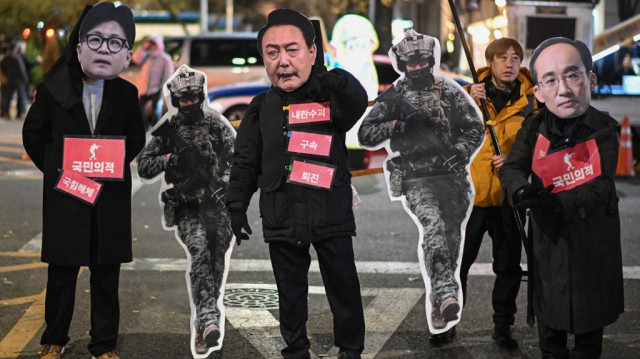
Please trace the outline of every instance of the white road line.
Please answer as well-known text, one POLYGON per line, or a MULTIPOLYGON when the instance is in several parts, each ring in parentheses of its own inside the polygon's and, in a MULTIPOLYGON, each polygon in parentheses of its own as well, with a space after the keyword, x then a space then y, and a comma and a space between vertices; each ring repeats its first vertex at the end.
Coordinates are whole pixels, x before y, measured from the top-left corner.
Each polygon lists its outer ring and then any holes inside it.
MULTIPOLYGON (((359 274, 392 274, 421 275, 421 273, 418 262, 392 262, 370 261, 357 261, 356 266, 359 274)), ((171 258, 134 258, 133 262, 122 265, 122 270, 140 270, 163 271, 184 271, 187 265, 187 259, 171 258)), ((266 259, 232 259, 230 265, 230 270, 236 272, 272 272, 270 260, 266 259)), ((492 267, 492 263, 474 263, 470 270, 470 275, 493 276, 492 267)), ((623 269, 623 277, 626 279, 640 279, 640 266, 625 266, 623 269)), ((314 273, 319 273, 319 266, 317 261, 312 260, 309 272, 314 273)), ((521 264, 522 268, 526 270, 526 264, 521 264)))
MULTIPOLYGON (((413 275, 421 275, 421 273, 418 262, 392 262, 370 261, 359 261, 355 263, 359 274, 390 274, 413 275)), ((141 270, 156 271, 185 271, 187 267, 187 258, 134 258, 132 262, 123 264, 121 269, 125 271, 141 270)), ((266 259, 232 259, 230 265, 230 271, 237 272, 272 272, 270 260, 266 259)), ((474 263, 470 269, 469 275, 488 276, 493 276, 492 267, 492 263, 474 263)), ((41 247, 41 236, 40 234, 22 247, 19 252, 39 252, 41 247)), ((626 279, 640 279, 640 266, 623 266, 623 277, 626 279)), ((317 260, 312 260, 310 268, 310 273, 319 273, 319 266, 317 260)), ((526 270, 526 264, 521 264, 522 268, 526 270)))

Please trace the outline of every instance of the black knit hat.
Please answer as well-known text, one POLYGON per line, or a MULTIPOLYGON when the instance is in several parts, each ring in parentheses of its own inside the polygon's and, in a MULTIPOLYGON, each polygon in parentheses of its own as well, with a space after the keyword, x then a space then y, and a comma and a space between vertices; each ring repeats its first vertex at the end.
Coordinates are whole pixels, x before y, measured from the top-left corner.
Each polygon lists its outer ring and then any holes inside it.
POLYGON ((135 41, 135 25, 131 9, 123 5, 117 7, 111 2, 101 2, 91 8, 82 22, 80 28, 80 33, 79 33, 81 41, 88 32, 100 24, 111 21, 117 22, 123 29, 128 45, 129 49, 132 47, 135 41))
POLYGON ((567 44, 573 47, 577 50, 586 69, 587 73, 591 71, 593 66, 593 62, 590 50, 584 42, 577 40, 573 40, 563 37, 554 37, 546 40, 539 44, 533 52, 532 56, 529 63, 529 67, 533 78, 535 82, 538 82, 537 75, 534 66, 538 57, 543 50, 553 45, 562 43, 567 44))
POLYGON ((311 21, 303 14, 294 10, 288 9, 277 9, 269 13, 267 23, 258 31, 257 42, 258 51, 262 54, 262 39, 266 31, 273 26, 282 25, 292 25, 297 27, 301 30, 307 46, 310 47, 314 44, 315 32, 311 21))

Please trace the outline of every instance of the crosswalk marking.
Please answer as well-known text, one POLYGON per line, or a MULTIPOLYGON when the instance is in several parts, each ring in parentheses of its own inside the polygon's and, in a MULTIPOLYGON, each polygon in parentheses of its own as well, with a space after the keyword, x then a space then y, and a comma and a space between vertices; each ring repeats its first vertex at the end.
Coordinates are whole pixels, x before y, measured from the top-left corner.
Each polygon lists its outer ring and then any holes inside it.
MULTIPOLYGON (((394 274, 421 275, 419 262, 393 262, 371 261, 357 261, 356 265, 358 273, 367 274, 394 274)), ((187 258, 134 258, 132 262, 123 264, 121 270, 126 271, 148 270, 151 271, 184 271, 187 266, 187 258)), ((239 272, 272 272, 270 260, 266 259, 231 259, 230 267, 230 271, 239 272)), ((470 269, 469 275, 493 276, 492 263, 474 263, 470 269)), ((41 235, 38 235, 21 248, 19 252, 39 252, 41 245, 41 235)), ((623 266, 623 277, 626 279, 640 279, 640 266, 623 266)), ((317 260, 312 260, 309 273, 319 273, 319 265, 317 260)), ((527 268, 526 264, 522 262, 521 266, 524 270, 527 268)))
MULTIPOLYGON (((362 297, 374 297, 364 309, 366 328, 365 349, 362 355, 362 359, 372 359, 380 351, 424 293, 424 288, 361 288, 362 297)), ((267 309, 233 308, 226 306, 227 319, 236 330, 237 328, 265 358, 280 357, 279 349, 286 347, 278 331, 279 323, 267 309)), ((231 283, 226 285, 226 289, 247 288, 276 289, 276 285, 248 283, 231 283)), ((319 358, 338 355, 338 348, 334 347, 326 353, 312 353, 310 358, 319 358)), ((309 295, 325 295, 325 290, 323 286, 309 286, 309 295)))

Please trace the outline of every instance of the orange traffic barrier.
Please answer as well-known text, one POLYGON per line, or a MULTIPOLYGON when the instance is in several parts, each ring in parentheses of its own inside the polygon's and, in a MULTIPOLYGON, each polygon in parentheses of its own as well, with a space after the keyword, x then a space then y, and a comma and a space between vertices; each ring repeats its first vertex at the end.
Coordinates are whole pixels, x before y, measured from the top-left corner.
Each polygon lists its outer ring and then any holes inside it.
POLYGON ((622 122, 620 137, 619 154, 617 166, 616 171, 616 176, 623 177, 629 177, 634 176, 632 143, 630 123, 628 117, 625 117, 622 122))

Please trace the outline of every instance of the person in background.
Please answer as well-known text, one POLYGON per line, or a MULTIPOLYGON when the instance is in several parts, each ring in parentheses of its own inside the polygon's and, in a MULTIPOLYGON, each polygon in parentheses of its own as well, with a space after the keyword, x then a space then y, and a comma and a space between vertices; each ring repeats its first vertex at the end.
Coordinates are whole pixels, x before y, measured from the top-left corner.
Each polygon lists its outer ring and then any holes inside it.
POLYGON ((32 69, 41 64, 43 59, 39 56, 33 60, 29 59, 26 55, 26 50, 27 46, 26 42, 22 41, 18 41, 16 50, 24 65, 28 78, 28 82, 26 88, 28 94, 31 95, 32 93, 31 89, 32 77, 32 69))
MULTIPOLYGON (((0 67, 0 118, 7 119, 9 118, 8 110, 9 106, 4 103, 9 101, 8 96, 8 78, 6 74, 2 70, 1 65, 0 67), (6 109, 7 112, 5 112, 5 107, 6 109)), ((0 64, 4 58, 10 54, 10 50, 8 44, 4 42, 0 42, 1 47, 0 52, 0 64)))
POLYGON ((44 314, 46 326, 40 342, 43 346, 38 359, 59 359, 69 341, 69 329, 75 306, 76 283, 81 266, 88 266, 90 273, 91 325, 88 351, 97 359, 120 359, 116 350, 120 321, 118 288, 121 263, 132 261, 131 200, 131 174, 129 164, 144 146, 145 136, 136 87, 117 76, 128 67, 132 55, 131 46, 135 40, 135 27, 132 10, 125 6, 115 7, 112 2, 102 2, 92 7, 87 6, 74 30, 63 53, 38 87, 36 98, 25 120, 23 128, 23 145, 28 155, 43 173, 43 200, 42 261, 48 263, 48 274, 44 314), (65 136, 100 137, 123 136, 125 156, 122 181, 103 181, 99 197, 93 206, 54 188, 63 165, 65 136))
POLYGON ((517 348, 518 343, 512 328, 515 320, 516 300, 519 291, 522 274, 520 265, 521 253, 521 237, 512 208, 504 200, 504 192, 500 184, 498 174, 507 157, 516 135, 525 117, 536 108, 533 92, 534 85, 529 70, 520 66, 524 55, 522 47, 516 40, 509 38, 501 38, 490 43, 485 50, 486 67, 478 69, 478 78, 481 83, 469 85, 465 88, 480 107, 480 100, 485 100, 502 155, 496 155, 489 128, 485 126, 485 140, 479 152, 471 164, 471 173, 475 189, 474 205, 467 223, 460 275, 465 304, 467 300, 467 283, 469 270, 476 259, 485 233, 488 232, 492 241, 493 271, 496 276, 492 293, 493 319, 494 325, 492 336, 498 345, 511 349, 517 348))
POLYGON ((133 56, 134 63, 142 67, 140 73, 141 78, 138 82, 140 97, 140 104, 145 122, 145 126, 149 128, 156 124, 158 120, 156 112, 157 105, 159 100, 162 95, 161 91, 163 85, 174 72, 174 65, 171 56, 164 51, 164 42, 162 37, 158 35, 153 35, 144 41, 143 45, 138 47, 133 56))
POLYGON ((25 65, 19 53, 18 44, 14 42, 9 44, 9 52, 5 54, 5 55, 0 64, 1 71, 7 76, 7 83, 6 100, 1 101, 3 106, 1 110, 3 117, 9 117, 12 98, 15 93, 17 97, 17 102, 16 115, 19 119, 23 117, 26 112, 26 102, 27 100, 26 87, 29 82, 29 77, 25 67, 25 65))
POLYGON ((530 324, 533 325, 533 315, 537 320, 540 350, 543 358, 599 358, 602 352, 603 328, 615 322, 624 309, 623 283, 618 198, 614 180, 619 146, 617 121, 591 106, 591 94, 597 83, 596 75, 592 71, 592 57, 587 45, 580 41, 559 37, 544 40, 534 51, 530 60, 535 96, 545 107, 524 121, 508 156, 499 173, 501 183, 516 209, 529 209, 531 213, 532 249, 529 262, 530 324), (575 334, 575 343, 572 349, 567 347, 567 333, 575 334))
POLYGON ((311 261, 309 250, 311 245, 316 249, 321 273, 333 317, 334 342, 340 351, 338 359, 359 359, 364 348, 365 327, 359 280, 356 271, 352 241, 356 229, 352 204, 352 192, 344 135, 356 122, 367 108, 367 93, 356 78, 346 71, 339 69, 327 71, 314 40, 316 35, 312 23, 301 13, 288 9, 277 9, 269 14, 267 24, 258 32, 258 45, 272 86, 267 92, 257 95, 252 101, 244 116, 236 138, 227 204, 231 217, 232 228, 238 242, 248 237, 251 232, 246 213, 252 195, 260 187, 260 208, 264 238, 268 246, 279 296, 280 330, 286 346, 281 352, 284 359, 308 359, 310 344, 306 326, 308 315, 308 272, 311 261), (299 131, 302 137, 305 130, 326 134, 332 138, 327 148, 329 155, 320 157, 302 152, 285 152, 289 129, 299 131), (322 110, 331 121, 313 122, 290 127, 296 113, 290 106, 330 101, 330 110, 322 110), (322 185, 317 171, 307 176, 295 169, 312 159, 322 169, 322 185))

